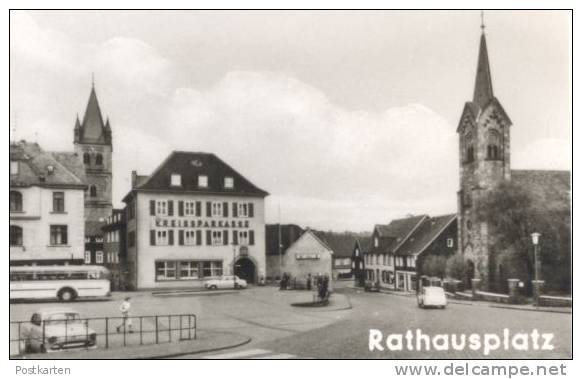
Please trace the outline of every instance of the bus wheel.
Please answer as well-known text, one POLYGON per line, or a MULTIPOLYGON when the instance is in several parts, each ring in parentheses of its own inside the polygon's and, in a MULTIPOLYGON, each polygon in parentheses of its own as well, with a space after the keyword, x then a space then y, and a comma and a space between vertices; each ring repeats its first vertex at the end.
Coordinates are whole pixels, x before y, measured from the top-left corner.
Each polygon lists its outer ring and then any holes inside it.
POLYGON ((76 297, 76 295, 75 291, 69 288, 65 288, 60 291, 58 295, 59 300, 65 302, 73 301, 76 297))

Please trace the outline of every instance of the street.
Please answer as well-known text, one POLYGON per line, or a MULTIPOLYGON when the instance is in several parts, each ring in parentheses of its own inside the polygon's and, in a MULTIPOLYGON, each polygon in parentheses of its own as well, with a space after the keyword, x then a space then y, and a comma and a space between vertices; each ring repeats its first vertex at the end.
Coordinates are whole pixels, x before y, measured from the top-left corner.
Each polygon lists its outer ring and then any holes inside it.
MULTIPOLYGON (((155 296, 147 292, 130 293, 132 305, 132 315, 140 315, 193 313, 197 315, 200 330, 221 330, 234 332, 251 337, 251 342, 238 348, 202 354, 195 354, 176 357, 182 359, 219 358, 236 358, 282 359, 291 358, 368 358, 399 359, 422 358, 569 358, 572 354, 572 314, 528 311, 490 307, 485 304, 466 304, 450 303, 446 309, 419 309, 413 296, 378 293, 368 293, 351 289, 342 289, 332 296, 333 301, 329 309, 296 308, 289 304, 300 300, 309 301, 312 293, 301 291, 280 291, 272 287, 257 287, 241 291, 237 291, 165 296, 155 296), (405 334, 409 329, 415 335, 418 329, 430 338, 440 334, 452 335, 495 334, 502 338, 504 328, 513 335, 521 333, 531 334, 534 329, 541 334, 552 334, 551 350, 542 350, 542 337, 536 351, 532 342, 523 350, 523 342, 516 350, 511 343, 506 351, 504 343, 484 354, 484 346, 474 350, 468 345, 461 349, 448 348, 440 351, 432 345, 428 351, 422 342, 420 351, 407 349, 406 340, 402 349, 398 351, 388 350, 385 339, 390 334, 405 334), (382 350, 369 351, 370 328, 383 332, 382 350)), ((127 293, 116 293, 109 301, 81 301, 65 305, 80 312, 83 317, 118 316, 120 300, 127 293)), ((55 303, 19 303, 10 305, 10 321, 28 320, 34 309, 63 305, 55 303)))

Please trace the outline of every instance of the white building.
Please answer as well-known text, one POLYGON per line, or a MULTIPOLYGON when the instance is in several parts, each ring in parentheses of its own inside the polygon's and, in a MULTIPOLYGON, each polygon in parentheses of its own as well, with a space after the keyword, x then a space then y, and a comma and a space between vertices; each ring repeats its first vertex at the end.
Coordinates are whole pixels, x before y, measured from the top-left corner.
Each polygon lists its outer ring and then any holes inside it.
POLYGON ((252 283, 265 276, 265 227, 264 198, 269 194, 257 187, 213 154, 175 151, 149 176, 139 176, 134 172, 132 176, 132 190, 125 196, 127 228, 127 260, 128 276, 126 280, 134 289, 203 286, 204 279, 232 273, 234 264, 234 271, 239 277, 252 283))
POLYGON ((38 144, 22 141, 10 146, 10 265, 60 264, 83 263, 84 255, 84 191, 86 187, 84 180, 84 169, 75 153, 59 153, 43 151, 38 144))

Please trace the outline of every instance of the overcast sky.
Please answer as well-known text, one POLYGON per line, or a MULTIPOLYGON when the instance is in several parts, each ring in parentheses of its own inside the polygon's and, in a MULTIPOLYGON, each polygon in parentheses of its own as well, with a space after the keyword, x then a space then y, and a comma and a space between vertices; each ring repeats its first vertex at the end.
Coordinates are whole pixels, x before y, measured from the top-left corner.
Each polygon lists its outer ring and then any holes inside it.
MULTIPOLYGON (((94 72, 98 98, 105 116, 110 118, 113 133, 114 161, 114 206, 122 206, 121 199, 129 190, 131 169, 149 175, 172 150, 213 152, 271 195, 267 199, 267 222, 277 222, 280 203, 282 221, 324 229, 363 231, 407 214, 440 214, 456 212, 456 192, 459 186, 456 126, 464 103, 472 98, 480 31, 479 11, 437 11, 219 12, 210 11, 120 12, 59 11, 10 12, 10 67, 11 123, 18 139, 37 141, 47 150, 73 150, 73 128, 76 114, 83 116, 94 72)), ((484 14, 494 90, 514 124, 511 131, 512 168, 570 169, 571 154, 571 13, 554 11, 490 12, 484 14)))

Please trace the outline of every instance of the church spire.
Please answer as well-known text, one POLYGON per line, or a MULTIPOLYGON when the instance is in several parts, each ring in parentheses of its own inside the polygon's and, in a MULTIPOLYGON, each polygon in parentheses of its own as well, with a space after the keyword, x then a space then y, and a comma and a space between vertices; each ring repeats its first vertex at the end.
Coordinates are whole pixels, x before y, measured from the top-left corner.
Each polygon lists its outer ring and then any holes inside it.
POLYGON ((476 78, 474 91, 473 102, 481 108, 481 109, 487 105, 490 100, 494 98, 493 91, 487 47, 485 33, 485 28, 483 12, 481 14, 481 28, 482 30, 480 44, 476 78))
POLYGON ((106 126, 104 122, 95 90, 94 80, 92 77, 92 83, 91 90, 85 113, 83 117, 81 125, 82 133, 82 142, 89 143, 108 143, 104 137, 104 131, 106 126))

